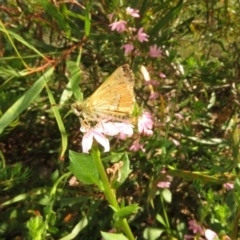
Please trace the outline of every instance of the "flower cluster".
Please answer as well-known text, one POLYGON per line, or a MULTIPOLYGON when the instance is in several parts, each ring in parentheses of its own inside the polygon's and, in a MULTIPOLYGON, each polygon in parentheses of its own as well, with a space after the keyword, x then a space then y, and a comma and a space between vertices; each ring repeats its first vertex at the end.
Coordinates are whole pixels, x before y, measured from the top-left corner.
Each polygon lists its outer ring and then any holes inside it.
POLYGON ((165 174, 165 180, 161 181, 157 183, 157 187, 164 189, 165 188, 169 188, 172 180, 173 178, 172 176, 168 175, 166 175, 166 170, 163 169, 161 172, 161 174, 165 174))
MULTIPOLYGON (((144 32, 144 29, 145 28, 141 27, 137 30, 136 28, 129 26, 128 27, 128 22, 124 20, 117 20, 108 25, 112 31, 116 31, 119 33, 127 32, 129 34, 128 39, 128 43, 124 44, 121 49, 124 49, 125 56, 126 55, 130 53, 135 49, 134 45, 138 44, 134 44, 136 40, 142 43, 144 42, 148 42, 149 36, 149 35, 144 32)), ((148 56, 153 58, 157 58, 162 56, 162 51, 160 47, 159 48, 156 44, 149 47, 149 51, 148 56)), ((140 10, 129 8, 131 7, 127 7, 126 10, 126 15, 131 17, 134 18, 140 18, 139 11, 140 10)), ((111 22, 114 16, 114 13, 112 13, 108 15, 110 20, 111 22)))
MULTIPOLYGON (((218 240, 219 238, 219 236, 215 232, 210 229, 205 229, 198 223, 194 220, 190 220, 188 223, 189 227, 189 231, 190 229, 194 234, 198 236, 198 239, 203 240, 218 240), (205 236, 205 238, 199 237, 199 235, 201 236, 205 236)), ((186 235, 185 234, 184 239, 194 239, 197 237, 193 235, 186 235)), ((229 240, 231 239, 226 235, 225 234, 224 239, 229 240)))
MULTIPOLYGON (((82 139, 82 147, 84 153, 88 153, 92 146, 94 140, 104 147, 104 152, 110 151, 110 146, 109 139, 105 136, 118 136, 118 138, 123 140, 127 137, 131 137, 133 134, 133 130, 134 126, 130 123, 126 122, 114 122, 103 120, 93 127, 88 129, 82 128, 80 130, 85 133, 82 139)), ((138 119, 138 132, 142 135, 149 136, 153 135, 152 127, 153 129, 153 123, 151 114, 145 111, 138 119)), ((140 149, 145 152, 144 145, 139 143, 140 139, 136 139, 130 149, 132 151, 137 151, 140 149)))
MULTIPOLYGON (((152 115, 148 112, 144 111, 142 115, 138 117, 138 131, 140 135, 147 136, 152 136, 153 134, 153 130, 152 132, 153 126, 153 122, 152 115)), ((138 137, 133 143, 129 150, 135 152, 139 151, 137 150, 141 150, 144 152, 146 151, 143 143, 140 143, 140 137, 138 137)))
MULTIPOLYGON (((162 57, 163 53, 162 48, 155 44, 149 46, 149 51, 147 54, 143 53, 139 48, 139 42, 141 43, 148 42, 150 36, 144 31, 144 27, 142 26, 137 29, 133 25, 134 21, 133 20, 141 17, 138 9, 134 9, 130 7, 127 7, 125 13, 121 13, 122 19, 119 19, 114 12, 108 15, 111 23, 109 26, 112 31, 116 31, 120 34, 124 34, 127 36, 125 44, 123 44, 121 48, 123 49, 125 55, 131 54, 133 56, 143 56, 144 58, 148 57, 153 58, 158 58, 162 57)), ((147 79, 144 75, 144 78, 150 89, 150 93, 149 100, 153 101, 161 97, 159 93, 154 91, 153 84, 149 83, 154 81, 150 79, 150 75, 147 79)), ((162 79, 166 78, 165 73, 159 73, 159 77, 162 79)), ((134 146, 138 145, 137 141, 134 146)), ((135 150, 135 147, 131 148, 135 150)), ((138 148, 140 148, 140 144, 138 148)))

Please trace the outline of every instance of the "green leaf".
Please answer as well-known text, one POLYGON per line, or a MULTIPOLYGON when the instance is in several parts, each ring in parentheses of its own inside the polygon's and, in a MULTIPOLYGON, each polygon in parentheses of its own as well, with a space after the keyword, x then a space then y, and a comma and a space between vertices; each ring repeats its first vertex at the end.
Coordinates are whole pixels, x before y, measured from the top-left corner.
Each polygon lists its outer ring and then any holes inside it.
MULTIPOLYGON (((29 42, 24 39, 19 35, 7 29, 7 31, 4 27, 1 22, 0 20, 1 25, 0 23, 0 31, 3 32, 8 36, 10 41, 12 42, 11 38, 15 39, 20 42, 27 47, 35 52, 40 56, 44 58, 46 57, 33 46, 34 45, 29 44, 29 42)), ((22 74, 24 74, 24 72, 27 72, 28 74, 29 70, 27 68, 26 71, 23 71, 22 74)))
POLYGON ((117 240, 128 240, 128 238, 127 238, 122 234, 111 233, 103 232, 101 230, 101 234, 104 239, 105 240, 114 240, 112 239, 117 240))
POLYGON ((47 225, 46 224, 43 220, 42 216, 38 216, 30 218, 26 224, 27 228, 32 239, 40 240, 45 238, 46 236, 47 225))
POLYGON ((54 6, 50 1, 46 0, 37 0, 37 1, 52 18, 58 23, 62 30, 63 29, 67 34, 71 33, 69 31, 69 27, 67 23, 66 18, 65 20, 62 14, 57 7, 54 6))
POLYGON ((71 233, 62 238, 59 239, 61 240, 65 240, 76 239, 77 235, 88 225, 88 221, 87 217, 85 217, 77 223, 71 232, 71 233))
POLYGON ((90 14, 90 10, 91 6, 89 2, 86 7, 85 14, 85 35, 88 36, 89 36, 91 28, 90 14))
POLYGON ((143 16, 148 9, 149 9, 148 6, 149 1, 147 0, 143 0, 140 8, 140 16, 143 16))
POLYGON ((136 204, 131 204, 131 205, 124 207, 119 210, 116 210, 118 209, 111 207, 113 206, 109 206, 116 212, 114 214, 114 218, 118 219, 121 218, 121 219, 129 217, 131 214, 135 214, 136 213, 138 209, 142 209, 136 204))
POLYGON ((177 5, 173 8, 169 10, 169 11, 164 17, 160 18, 159 17, 160 21, 156 23, 150 32, 149 31, 150 38, 157 35, 155 34, 159 34, 158 33, 162 28, 164 26, 170 22, 170 20, 174 19, 175 16, 178 15, 178 14, 182 8, 183 4, 183 0, 180 0, 177 5))
POLYGON ((227 142, 220 138, 201 139, 196 137, 188 137, 188 139, 190 139, 198 143, 204 144, 207 145, 218 145, 226 143, 227 142))
POLYGON ((116 153, 112 151, 109 153, 112 154, 103 158, 102 159, 103 162, 105 163, 109 163, 109 162, 113 163, 118 162, 122 159, 125 153, 126 152, 119 152, 121 153, 116 152, 116 153))
MULTIPOLYGON (((9 66, 3 67, 0 66, 0 72, 1 76, 5 78, 6 77, 19 77, 24 76, 24 74, 23 74, 22 74, 9 66)), ((26 76, 27 73, 25 73, 26 76)))
POLYGON ((157 214, 156 219, 157 221, 161 223, 164 227, 167 227, 167 223, 166 225, 165 221, 161 215, 157 214))
POLYGON ((170 190, 166 188, 162 191, 162 195, 165 201, 169 203, 171 203, 172 199, 172 194, 170 190))
MULTIPOLYGON (((61 116, 57 107, 54 106, 52 107, 54 115, 58 125, 61 135, 62 145, 62 149, 60 155, 60 159, 62 159, 63 158, 68 145, 68 140, 66 130, 61 116)), ((52 93, 47 84, 46 83, 46 87, 49 99, 50 99, 50 102, 53 106, 56 103, 52 93)))
POLYGON ((151 228, 146 228, 144 231, 143 235, 144 239, 149 240, 154 240, 159 239, 159 238, 162 234, 163 232, 164 234, 164 230, 163 229, 151 228))
POLYGON ((69 82, 68 83, 66 87, 61 96, 60 100, 60 104, 64 104, 74 93, 75 98, 80 101, 83 100, 83 96, 80 90, 79 85, 79 84, 81 80, 81 71, 79 67, 75 62, 71 61, 67 61, 67 70, 70 74, 69 82))
POLYGON ((70 171, 76 176, 78 180, 86 184, 95 184, 99 186, 100 188, 101 183, 98 172, 97 168, 94 161, 93 160, 90 155, 82 153, 78 153, 70 150, 69 152, 70 164, 70 171))
MULTIPOLYGON (((128 178, 129 174, 133 171, 130 168, 130 162, 127 154, 125 153, 124 153, 119 160, 120 161, 124 164, 119 168, 120 173, 116 173, 114 180, 112 184, 113 189, 118 189, 125 181, 128 178), (120 179, 117 178, 119 177, 120 179), (118 175, 119 174, 121 175, 118 175)), ((118 162, 117 160, 116 162, 118 162)))
POLYGON ((215 105, 216 103, 216 93, 214 92, 211 93, 211 99, 210 97, 209 103, 207 107, 207 109, 209 109, 215 105))
POLYGON ((22 97, 15 102, 3 115, 0 120, 0 134, 2 133, 5 127, 6 127, 20 115, 34 100, 40 93, 44 87, 45 86, 45 82, 49 81, 53 72, 54 68, 51 68, 39 78, 26 93, 24 93, 22 97))

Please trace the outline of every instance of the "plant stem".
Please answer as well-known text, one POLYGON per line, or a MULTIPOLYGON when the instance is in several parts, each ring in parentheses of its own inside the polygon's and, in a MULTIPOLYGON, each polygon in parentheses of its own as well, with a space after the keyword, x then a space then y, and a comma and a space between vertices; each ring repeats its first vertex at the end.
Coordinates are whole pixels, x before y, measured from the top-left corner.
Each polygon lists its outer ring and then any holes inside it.
MULTIPOLYGON (((93 144, 92 148, 91 155, 96 165, 101 179, 104 187, 104 193, 107 200, 110 204, 112 206, 118 210, 120 209, 119 205, 116 199, 116 195, 114 190, 112 189, 107 176, 103 165, 100 156, 100 152, 98 148, 97 144, 93 144)), ((126 235, 129 240, 133 240, 135 239, 130 228, 126 219, 124 218, 125 219, 120 219, 120 223, 126 235)))

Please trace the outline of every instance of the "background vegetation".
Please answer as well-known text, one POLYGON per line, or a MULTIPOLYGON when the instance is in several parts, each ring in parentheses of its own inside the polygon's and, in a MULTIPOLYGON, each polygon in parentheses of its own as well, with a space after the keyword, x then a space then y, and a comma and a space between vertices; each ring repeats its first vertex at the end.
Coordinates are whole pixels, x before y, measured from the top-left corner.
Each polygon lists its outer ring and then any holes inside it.
POLYGON ((0 154, 1 159, 0 170, 0 239, 102 239, 130 239, 131 234, 122 229, 122 221, 127 221, 134 237, 138 239, 183 239, 191 236, 196 239, 211 239, 208 234, 210 230, 215 232, 219 239, 240 239, 239 223, 240 215, 240 185, 239 178, 240 156, 239 150, 240 32, 240 6, 237 0, 205 1, 188 0, 170 1, 149 0, 135 1, 64 1, 30 0, 7 1, 1 0, 0 5, 0 154), (124 63, 129 63, 135 75, 135 91, 137 104, 152 114, 154 123, 153 135, 137 137, 143 149, 134 152, 129 150, 135 139, 129 137, 125 142, 115 138, 111 139, 111 153, 104 153, 100 146, 101 158, 106 168, 120 159, 129 164, 129 168, 123 171, 124 177, 121 186, 113 187, 122 211, 111 208, 100 185, 81 179, 82 165, 87 176, 92 176, 91 167, 86 166, 95 156, 82 154, 81 142, 83 134, 79 130, 79 120, 70 110, 70 105, 77 99, 89 96, 111 72, 124 63), (121 20, 137 30, 119 32, 111 28, 110 24, 121 20), (140 70, 144 65, 156 84, 148 86, 140 70), (68 181, 73 171, 82 181, 75 187, 69 186, 68 181), (72 164, 69 171, 69 158, 79 156, 80 171, 72 164), (149 47, 155 45, 160 52, 158 57, 149 56, 149 47), (127 6, 138 11, 139 17, 134 17, 126 13, 127 6), (136 37, 141 27, 148 36, 144 41, 136 37), (126 54, 122 46, 130 42, 135 49, 126 54), (156 99, 148 99, 155 92, 156 99), (161 182, 169 183, 161 189, 161 182))

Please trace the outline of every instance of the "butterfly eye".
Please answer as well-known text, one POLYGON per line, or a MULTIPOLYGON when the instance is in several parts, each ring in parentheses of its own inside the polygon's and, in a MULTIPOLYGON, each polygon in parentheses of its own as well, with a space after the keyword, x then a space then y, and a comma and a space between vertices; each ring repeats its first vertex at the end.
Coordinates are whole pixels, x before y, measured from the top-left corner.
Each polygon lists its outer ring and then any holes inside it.
POLYGON ((76 114, 77 116, 81 116, 82 114, 82 109, 83 109, 81 104, 77 103, 73 103, 75 104, 72 104, 72 109, 75 115, 76 114))

